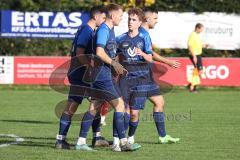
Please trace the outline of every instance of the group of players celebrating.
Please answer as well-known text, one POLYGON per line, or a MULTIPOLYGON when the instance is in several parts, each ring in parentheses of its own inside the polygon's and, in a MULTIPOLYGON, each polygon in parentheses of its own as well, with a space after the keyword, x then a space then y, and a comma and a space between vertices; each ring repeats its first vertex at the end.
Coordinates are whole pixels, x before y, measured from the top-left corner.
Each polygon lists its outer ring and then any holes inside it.
POLYGON ((81 127, 78 140, 75 149, 80 150, 94 151, 93 147, 104 146, 109 146, 109 142, 102 137, 100 133, 100 110, 102 106, 108 104, 113 107, 114 111, 113 120, 113 138, 112 151, 134 151, 142 147, 141 145, 135 142, 134 137, 139 121, 139 111, 143 109, 147 98, 153 105, 153 117, 159 137, 158 142, 162 144, 169 143, 175 143, 179 141, 179 138, 174 138, 166 134, 164 118, 164 100, 159 87, 153 80, 151 69, 154 60, 165 63, 173 67, 177 67, 180 65, 177 61, 169 60, 156 53, 152 50, 153 45, 148 31, 153 28, 157 22, 157 11, 147 8, 143 11, 138 8, 132 8, 128 10, 128 32, 116 37, 114 33, 114 26, 118 26, 123 16, 123 10, 121 6, 117 4, 110 4, 103 7, 96 6, 92 8, 90 12, 90 19, 86 25, 82 25, 78 30, 72 44, 71 57, 71 65, 68 74, 68 78, 71 85, 67 105, 61 117, 59 130, 55 147, 61 149, 70 149, 70 146, 65 139, 71 124, 71 119, 77 108, 82 102, 83 98, 88 98, 90 102, 89 109, 85 113, 81 122, 81 127), (92 125, 93 134, 92 147, 88 146, 86 141, 87 133, 92 125), (128 130, 128 137, 125 135, 128 130))

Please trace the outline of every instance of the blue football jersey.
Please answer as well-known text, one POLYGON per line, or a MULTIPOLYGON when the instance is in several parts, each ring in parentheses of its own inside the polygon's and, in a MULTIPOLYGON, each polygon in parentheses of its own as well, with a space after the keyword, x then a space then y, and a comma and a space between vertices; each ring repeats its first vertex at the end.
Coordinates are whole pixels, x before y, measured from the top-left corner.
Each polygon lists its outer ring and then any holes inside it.
POLYGON ((104 48, 105 52, 107 53, 110 58, 114 58, 116 55, 117 48, 117 44, 114 31, 113 27, 111 30, 104 22, 97 30, 96 33, 96 38, 95 36, 96 40, 95 39, 96 43, 96 47, 100 47, 104 48))
POLYGON ((152 43, 149 32, 145 29, 145 28, 141 27, 139 29, 140 34, 142 34, 145 40, 149 42, 149 46, 150 44, 152 47, 152 43))
POLYGON ((135 54, 135 50, 136 48, 140 48, 143 52, 147 54, 151 54, 153 53, 151 40, 149 35, 148 32, 140 32, 140 30, 138 35, 134 37, 130 37, 127 32, 118 37, 117 38, 118 43, 121 44, 125 41, 127 41, 131 43, 131 47, 125 50, 121 50, 122 53, 119 53, 119 58, 122 65, 128 70, 128 74, 125 76, 121 76, 119 80, 119 86, 124 100, 131 108, 136 110, 143 109, 148 96, 155 95, 159 95, 159 90, 158 86, 156 86, 152 77, 151 67, 151 63, 145 61, 145 60, 142 56, 138 55, 135 54))
POLYGON ((71 54, 72 58, 74 56, 76 56, 76 49, 77 47, 84 48, 85 50, 85 54, 93 54, 94 50, 93 42, 93 38, 95 33, 93 29, 88 25, 87 24, 82 26, 78 29, 78 30, 76 34, 72 44, 71 54))
POLYGON ((141 49, 144 53, 148 54, 152 54, 151 40, 150 42, 144 35, 145 34, 140 33, 136 36, 135 37, 131 37, 127 34, 129 33, 125 33, 118 37, 117 38, 117 42, 120 44, 124 42, 124 41, 128 41, 131 44, 129 48, 125 50, 120 50, 119 56, 120 62, 128 71, 128 77, 134 77, 145 76, 149 74, 150 72, 150 64, 147 62, 145 60, 142 56, 138 55, 136 55, 135 50, 137 48, 141 49))
POLYGON ((136 62, 141 62, 145 61, 143 57, 139 55, 136 55, 135 50, 137 48, 141 49, 141 50, 147 54, 152 54, 151 40, 150 42, 150 40, 146 38, 144 34, 140 33, 136 36, 134 37, 130 37, 127 32, 123 34, 116 38, 118 39, 117 40, 118 44, 123 43, 121 42, 127 41, 131 44, 129 48, 126 50, 122 50, 120 49, 121 54, 123 54, 125 58, 125 61, 130 63, 133 62, 138 63, 136 62))
POLYGON ((75 63, 79 61, 77 59, 73 59, 76 57, 76 51, 79 46, 79 48, 83 48, 85 49, 85 53, 83 54, 93 54, 94 52, 94 43, 93 38, 95 33, 93 29, 88 25, 87 24, 80 27, 79 28, 72 43, 71 54, 71 64, 70 68, 68 72, 68 77, 70 82, 73 81, 82 81, 84 73, 85 73, 86 69, 86 67, 79 63, 75 63))

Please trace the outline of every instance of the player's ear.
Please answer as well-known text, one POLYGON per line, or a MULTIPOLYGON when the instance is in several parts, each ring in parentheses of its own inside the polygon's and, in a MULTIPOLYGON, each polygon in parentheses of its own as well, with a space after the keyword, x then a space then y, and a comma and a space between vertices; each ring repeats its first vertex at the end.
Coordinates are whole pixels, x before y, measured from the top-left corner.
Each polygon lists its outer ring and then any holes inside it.
POLYGON ((110 14, 110 17, 113 21, 114 17, 114 13, 112 11, 110 14))
POLYGON ((95 14, 93 18, 95 21, 97 19, 97 15, 95 14))
POLYGON ((144 22, 148 22, 149 20, 148 16, 147 18, 146 16, 144 19, 144 22))

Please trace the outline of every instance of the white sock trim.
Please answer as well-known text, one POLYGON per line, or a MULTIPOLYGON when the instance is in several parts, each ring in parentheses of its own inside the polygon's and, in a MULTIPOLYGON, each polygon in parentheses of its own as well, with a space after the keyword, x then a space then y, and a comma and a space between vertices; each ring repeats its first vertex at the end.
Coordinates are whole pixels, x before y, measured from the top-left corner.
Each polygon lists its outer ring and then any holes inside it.
POLYGON ((62 135, 58 135, 57 133, 56 138, 58 140, 65 140, 66 138, 66 136, 62 135))
POLYGON ((101 137, 101 132, 94 132, 93 135, 93 137, 101 137))

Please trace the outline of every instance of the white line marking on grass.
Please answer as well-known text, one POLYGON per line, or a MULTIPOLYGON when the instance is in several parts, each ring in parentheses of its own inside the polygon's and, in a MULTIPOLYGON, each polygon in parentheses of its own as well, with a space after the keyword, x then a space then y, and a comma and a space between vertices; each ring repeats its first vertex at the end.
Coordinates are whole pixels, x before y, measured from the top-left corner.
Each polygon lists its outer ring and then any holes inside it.
POLYGON ((15 141, 9 143, 1 144, 0 145, 0 149, 2 147, 6 147, 10 145, 15 145, 19 143, 24 141, 24 138, 22 138, 16 135, 12 134, 0 134, 0 137, 8 137, 15 138, 15 141))

